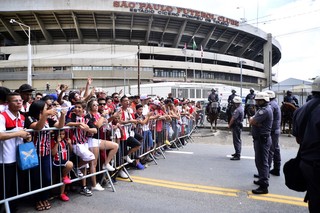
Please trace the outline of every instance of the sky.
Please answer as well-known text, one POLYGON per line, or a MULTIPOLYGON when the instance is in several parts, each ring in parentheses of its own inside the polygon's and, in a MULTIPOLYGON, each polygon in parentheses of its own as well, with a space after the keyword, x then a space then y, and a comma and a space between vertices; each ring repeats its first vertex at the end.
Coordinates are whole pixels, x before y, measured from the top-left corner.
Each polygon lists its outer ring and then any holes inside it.
POLYGON ((138 0, 135 2, 147 2, 193 9, 220 15, 240 21, 241 18, 245 18, 247 23, 259 28, 267 33, 271 33, 274 38, 280 43, 281 47, 282 57, 279 63, 273 67, 273 72, 279 82, 289 78, 295 78, 303 80, 309 80, 320 75, 320 21, 320 0, 200 0, 196 1, 186 0, 138 0))

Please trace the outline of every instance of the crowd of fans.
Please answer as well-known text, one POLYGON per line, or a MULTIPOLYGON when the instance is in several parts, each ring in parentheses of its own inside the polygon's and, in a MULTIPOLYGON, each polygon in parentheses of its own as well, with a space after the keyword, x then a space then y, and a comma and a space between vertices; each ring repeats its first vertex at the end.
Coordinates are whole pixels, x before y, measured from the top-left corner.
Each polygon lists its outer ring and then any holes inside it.
MULTIPOLYGON (((88 179, 83 177, 89 173, 93 174, 99 171, 105 171, 123 178, 130 178, 125 166, 131 166, 137 169, 145 169, 144 164, 152 161, 163 155, 163 151, 177 145, 174 141, 183 134, 188 134, 196 121, 203 124, 203 115, 201 106, 187 99, 178 100, 170 94, 164 98, 158 97, 152 98, 147 95, 125 95, 120 91, 109 95, 103 90, 92 87, 92 79, 88 78, 85 90, 69 90, 68 85, 58 85, 55 92, 48 94, 37 93, 29 84, 22 84, 19 89, 13 92, 7 88, 0 86, 0 188, 1 200, 28 191, 46 187, 58 182, 65 183, 60 187, 59 198, 63 201, 69 201, 66 185, 76 182, 72 179, 79 178, 80 189, 77 191, 86 196, 91 196, 93 191, 101 191, 105 189, 100 184, 100 179, 104 176, 93 175, 88 179), (40 165, 27 171, 17 171, 16 158, 16 150, 18 145, 28 141, 33 141, 40 161, 40 165), (27 180, 30 172, 30 186, 27 180), (17 176, 17 180, 11 178, 17 176)), ((51 205, 49 201, 50 191, 45 190, 34 195, 35 205, 36 210, 40 211, 50 209, 51 205)), ((181 139, 182 146, 185 140, 181 139)))

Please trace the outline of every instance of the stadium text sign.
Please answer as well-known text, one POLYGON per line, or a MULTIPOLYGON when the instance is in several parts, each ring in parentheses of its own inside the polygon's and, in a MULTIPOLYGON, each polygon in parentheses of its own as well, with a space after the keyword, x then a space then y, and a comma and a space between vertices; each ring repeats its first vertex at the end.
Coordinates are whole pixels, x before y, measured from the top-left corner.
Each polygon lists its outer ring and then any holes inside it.
POLYGON ((132 12, 139 13, 156 14, 169 16, 184 17, 186 18, 213 23, 226 26, 232 25, 237 26, 239 26, 239 21, 238 21, 221 16, 209 13, 199 11, 190 9, 183 8, 151 3, 145 3, 125 1, 114 1, 112 5, 116 8, 127 8, 132 12))

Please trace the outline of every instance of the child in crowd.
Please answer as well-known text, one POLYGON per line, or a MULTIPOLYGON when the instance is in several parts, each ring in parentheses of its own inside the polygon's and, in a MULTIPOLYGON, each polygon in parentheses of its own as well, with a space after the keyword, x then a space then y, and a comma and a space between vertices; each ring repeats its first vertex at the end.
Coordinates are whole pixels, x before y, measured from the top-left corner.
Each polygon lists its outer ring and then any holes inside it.
MULTIPOLYGON (((78 127, 75 129, 70 129, 70 137, 72 141, 73 145, 73 151, 80 159, 77 166, 77 176, 81 177, 86 174, 86 170, 89 163, 95 159, 94 154, 89 150, 88 145, 88 135, 96 134, 97 130, 91 120, 85 118, 85 113, 86 103, 83 101, 77 101, 75 105, 73 112, 68 116, 66 125, 69 126, 78 127)), ((86 196, 90 196, 93 194, 86 185, 86 179, 84 178, 80 181, 82 181, 82 187, 80 193, 86 196)))
MULTIPOLYGON (((53 140, 51 146, 52 148, 51 153, 53 157, 53 166, 60 167, 62 167, 62 171, 60 171, 60 172, 62 176, 62 180, 64 184, 69 184, 72 182, 71 181, 68 175, 70 171, 71 171, 73 167, 73 163, 67 159, 69 159, 68 151, 72 151, 72 145, 71 140, 70 138, 66 138, 66 132, 65 130, 61 130, 55 136, 55 140, 53 140)), ((69 197, 65 194, 65 185, 62 185, 60 189, 60 199, 63 201, 69 201, 69 197)))

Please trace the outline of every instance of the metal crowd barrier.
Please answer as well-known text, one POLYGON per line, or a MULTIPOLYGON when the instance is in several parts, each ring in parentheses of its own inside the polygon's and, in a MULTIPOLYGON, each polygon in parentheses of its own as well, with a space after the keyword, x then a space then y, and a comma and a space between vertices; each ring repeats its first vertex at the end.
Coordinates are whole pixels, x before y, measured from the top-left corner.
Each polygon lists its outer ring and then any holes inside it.
MULTIPOLYGON (((164 147, 168 147, 170 146, 164 142, 167 141, 177 149, 182 148, 189 141, 193 141, 191 136, 196 127, 195 123, 193 119, 187 119, 186 123, 180 123, 176 120, 169 121, 157 120, 161 124, 163 128, 157 130, 155 121, 150 121, 150 130, 152 134, 152 138, 153 142, 151 143, 147 140, 140 141, 141 145, 135 156, 131 155, 130 158, 142 159, 148 157, 157 165, 157 157, 154 155, 162 156, 165 160, 164 147), (148 144, 152 144, 151 148, 148 144)), ((40 189, 32 189, 30 170, 25 171, 23 177, 27 179, 27 188, 23 187, 20 181, 21 181, 20 172, 16 165, 16 195, 11 197, 6 197, 5 190, 6 183, 5 182, 5 169, 4 164, 2 164, 3 174, 3 193, 4 199, 0 201, 0 205, 4 203, 6 212, 10 213, 9 202, 55 188, 59 187, 63 185, 62 178, 62 166, 59 167, 59 172, 54 173, 52 164, 53 158, 51 154, 51 148, 50 151, 50 169, 51 181, 49 186, 43 186, 42 179, 41 165, 40 168, 40 189), (59 181, 54 182, 55 175, 59 175, 59 181)), ((116 192, 112 178, 117 177, 118 173, 121 169, 127 174, 130 181, 133 182, 128 171, 125 167, 129 164, 123 160, 124 153, 126 148, 124 141, 120 141, 118 152, 113 160, 116 171, 110 173, 106 170, 102 170, 98 169, 94 174, 87 174, 82 177, 71 176, 71 181, 72 183, 83 179, 102 174, 100 182, 102 186, 104 183, 109 182, 113 192, 116 192)), ((116 142, 115 132, 112 127, 105 131, 103 136, 98 137, 116 142)), ((59 135, 59 130, 69 130, 75 127, 65 127, 61 129, 53 128, 46 128, 40 131, 36 131, 29 129, 26 132, 57 131, 59 135)), ((102 168, 100 151, 97 164, 98 168, 102 168)), ((78 168, 78 161, 76 156, 74 162, 74 168, 78 168)), ((68 152, 68 158, 70 159, 73 153, 68 152)), ((3 146, 3 141, 0 141, 0 146, 3 146)), ((139 134, 138 130, 134 133, 139 134)), ((41 159, 40 157, 39 166, 41 163, 41 159)), ((68 131, 65 133, 69 134, 68 131)))

